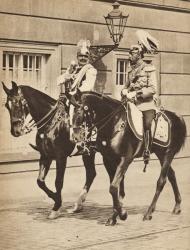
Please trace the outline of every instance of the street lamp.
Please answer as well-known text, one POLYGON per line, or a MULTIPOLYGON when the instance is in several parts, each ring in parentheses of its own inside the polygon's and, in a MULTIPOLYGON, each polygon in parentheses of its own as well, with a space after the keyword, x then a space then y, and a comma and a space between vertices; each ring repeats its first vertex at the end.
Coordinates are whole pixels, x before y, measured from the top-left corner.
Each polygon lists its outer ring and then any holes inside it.
POLYGON ((124 30, 126 26, 127 20, 129 15, 126 16, 122 14, 122 13, 119 9, 120 4, 117 2, 116 1, 113 5, 112 3, 113 9, 111 12, 109 12, 107 16, 104 16, 110 35, 114 43, 114 45, 102 45, 90 46, 90 51, 91 63, 93 64, 95 63, 107 54, 119 46, 119 44, 123 36, 124 30))
POLYGON ((116 2, 111 6, 113 6, 113 10, 110 12, 109 12, 107 16, 104 16, 106 22, 110 35, 110 36, 113 40, 114 44, 118 46, 123 36, 124 31, 127 21, 129 15, 125 16, 122 13, 119 8, 120 4, 117 2, 116 2))

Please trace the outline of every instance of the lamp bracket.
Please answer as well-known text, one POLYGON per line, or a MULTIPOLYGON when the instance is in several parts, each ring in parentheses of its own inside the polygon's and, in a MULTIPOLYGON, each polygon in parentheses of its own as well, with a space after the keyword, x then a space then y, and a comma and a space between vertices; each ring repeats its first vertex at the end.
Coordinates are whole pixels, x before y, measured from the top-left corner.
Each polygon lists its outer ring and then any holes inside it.
POLYGON ((118 46, 118 44, 114 44, 116 45, 104 45, 90 46, 89 51, 90 49, 90 60, 92 64, 94 64, 99 60, 109 53, 110 52, 117 48, 118 46))

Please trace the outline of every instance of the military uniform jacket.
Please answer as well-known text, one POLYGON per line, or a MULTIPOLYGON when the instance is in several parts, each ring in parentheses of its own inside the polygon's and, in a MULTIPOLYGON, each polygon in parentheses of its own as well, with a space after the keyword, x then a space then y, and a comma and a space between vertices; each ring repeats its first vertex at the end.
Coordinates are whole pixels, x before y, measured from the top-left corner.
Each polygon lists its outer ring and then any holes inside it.
POLYGON ((57 81, 59 85, 63 85, 67 82, 68 78, 69 80, 72 79, 72 82, 71 89, 75 87, 76 86, 81 91, 93 91, 95 88, 95 83, 96 79, 97 71, 91 64, 87 64, 82 67, 81 67, 78 65, 70 65, 67 69, 65 73, 60 76, 59 76, 57 81))
POLYGON ((147 64, 142 60, 141 60, 134 66, 130 66, 128 73, 128 80, 127 80, 125 88, 127 88, 128 92, 136 92, 136 94, 135 103, 140 110, 143 111, 151 109, 155 109, 157 105, 157 83, 155 67, 152 65, 147 64))

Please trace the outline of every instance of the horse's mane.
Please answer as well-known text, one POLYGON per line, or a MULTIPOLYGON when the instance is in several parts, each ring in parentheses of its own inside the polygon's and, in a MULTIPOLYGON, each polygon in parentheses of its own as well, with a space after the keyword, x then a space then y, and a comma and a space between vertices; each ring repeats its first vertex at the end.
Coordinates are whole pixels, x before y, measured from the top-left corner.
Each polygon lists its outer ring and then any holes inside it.
POLYGON ((102 94, 92 91, 86 91, 82 93, 85 96, 93 96, 97 97, 100 101, 104 101, 107 105, 114 107, 118 107, 116 106, 121 105, 121 101, 115 99, 111 97, 104 94, 102 94))
POLYGON ((46 103, 51 105, 55 105, 56 101, 55 99, 44 93, 38 90, 33 88, 30 86, 23 85, 19 85, 19 89, 20 87, 25 97, 28 94, 26 93, 30 93, 31 97, 32 96, 34 95, 37 98, 43 98, 46 103))

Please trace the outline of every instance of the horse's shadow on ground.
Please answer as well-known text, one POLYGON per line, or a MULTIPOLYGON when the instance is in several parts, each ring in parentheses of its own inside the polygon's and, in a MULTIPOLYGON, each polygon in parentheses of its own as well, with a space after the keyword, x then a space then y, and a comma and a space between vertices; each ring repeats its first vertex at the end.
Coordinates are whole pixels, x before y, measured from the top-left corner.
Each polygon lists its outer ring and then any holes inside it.
MULTIPOLYGON (((113 211, 112 206, 104 205, 94 202, 89 202, 91 201, 84 203, 84 207, 82 211, 78 213, 69 214, 66 210, 72 208, 73 204, 74 203, 68 202, 64 202, 64 207, 62 207, 61 212, 59 216, 56 220, 66 219, 67 218, 73 218, 81 220, 94 220, 98 222, 100 224, 104 224, 113 211)), ((34 220, 52 222, 55 220, 50 220, 48 219, 48 215, 50 214, 52 207, 48 204, 44 202, 39 202, 34 202, 28 203, 24 203, 16 209, 18 212, 25 213, 33 217, 34 220)), ((135 206, 133 207, 128 207, 126 208, 129 216, 130 215, 144 214, 147 208, 146 206, 135 206)))

